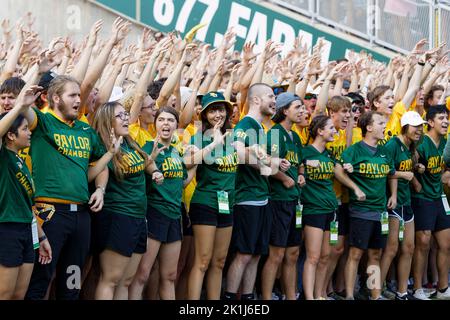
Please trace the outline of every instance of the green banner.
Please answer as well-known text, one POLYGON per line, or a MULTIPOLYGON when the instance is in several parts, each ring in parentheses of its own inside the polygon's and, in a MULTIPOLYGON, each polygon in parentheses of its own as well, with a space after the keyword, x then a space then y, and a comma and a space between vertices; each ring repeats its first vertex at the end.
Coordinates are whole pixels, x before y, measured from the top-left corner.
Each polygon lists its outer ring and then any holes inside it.
POLYGON ((365 50, 372 54, 375 59, 381 61, 389 61, 387 57, 330 34, 318 30, 311 26, 263 6, 247 0, 110 0, 97 0, 97 1, 136 19, 136 4, 140 2, 140 21, 155 29, 165 32, 177 30, 184 34, 188 32, 191 28, 200 23, 204 23, 208 25, 197 33, 196 39, 218 46, 228 28, 233 27, 237 35, 237 41, 235 49, 240 50, 245 42, 250 41, 256 43, 257 49, 261 50, 268 39, 285 44, 283 53, 289 52, 296 36, 303 35, 303 41, 311 48, 317 41, 319 37, 323 37, 326 43, 323 60, 335 60, 344 57, 348 48, 358 51, 365 50))

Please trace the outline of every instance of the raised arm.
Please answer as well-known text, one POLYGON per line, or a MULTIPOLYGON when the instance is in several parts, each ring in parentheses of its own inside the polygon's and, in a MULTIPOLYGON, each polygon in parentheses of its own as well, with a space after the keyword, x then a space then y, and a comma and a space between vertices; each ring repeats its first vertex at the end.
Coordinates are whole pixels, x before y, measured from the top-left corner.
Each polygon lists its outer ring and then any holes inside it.
POLYGON ((74 77, 80 83, 82 83, 85 77, 89 64, 91 57, 92 52, 95 45, 97 41, 97 36, 101 29, 103 24, 103 20, 99 20, 91 27, 86 46, 82 52, 79 60, 70 74, 70 76, 74 77))
POLYGON ((94 87, 96 83, 100 77, 106 65, 111 52, 114 47, 120 42, 124 39, 128 32, 129 23, 125 21, 120 18, 117 18, 114 23, 112 29, 112 34, 109 40, 103 48, 100 53, 96 60, 93 62, 92 66, 88 68, 86 75, 81 85, 81 105, 84 106, 85 105, 90 93, 94 87))

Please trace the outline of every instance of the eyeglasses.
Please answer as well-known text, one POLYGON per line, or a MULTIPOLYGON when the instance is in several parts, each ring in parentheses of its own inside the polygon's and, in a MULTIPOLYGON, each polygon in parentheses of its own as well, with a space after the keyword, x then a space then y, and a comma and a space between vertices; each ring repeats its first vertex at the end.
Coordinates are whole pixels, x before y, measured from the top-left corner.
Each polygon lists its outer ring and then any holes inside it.
POLYGON ((317 95, 315 94, 306 94, 304 99, 306 100, 317 99, 317 95))
POLYGON ((157 104, 153 103, 147 106, 142 107, 141 110, 145 109, 149 109, 156 110, 157 108, 156 109, 156 105, 157 104))
POLYGON ((118 118, 122 120, 123 121, 127 120, 129 118, 130 114, 127 112, 120 112, 119 114, 115 115, 115 118, 118 118))

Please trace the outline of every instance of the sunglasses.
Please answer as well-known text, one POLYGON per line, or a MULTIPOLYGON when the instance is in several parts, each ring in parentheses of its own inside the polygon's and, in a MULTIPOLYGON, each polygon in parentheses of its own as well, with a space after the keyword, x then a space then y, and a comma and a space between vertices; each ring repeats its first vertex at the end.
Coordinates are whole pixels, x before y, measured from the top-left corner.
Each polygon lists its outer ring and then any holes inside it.
POLYGON ((276 87, 272 89, 274 90, 273 91, 275 95, 278 95, 286 91, 285 90, 283 87, 276 87))
POLYGON ((306 100, 317 99, 317 95, 315 94, 306 94, 304 99, 306 100))

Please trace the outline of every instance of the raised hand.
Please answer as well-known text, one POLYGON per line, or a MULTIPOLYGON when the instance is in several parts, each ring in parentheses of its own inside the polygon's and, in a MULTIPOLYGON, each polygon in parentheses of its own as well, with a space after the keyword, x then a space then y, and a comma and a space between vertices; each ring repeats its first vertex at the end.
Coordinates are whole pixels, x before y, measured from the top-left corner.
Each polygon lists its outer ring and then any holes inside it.
POLYGON ((16 103, 16 105, 20 107, 21 109, 25 109, 27 108, 34 103, 38 96, 40 95, 43 88, 36 85, 33 85, 24 91, 22 90, 17 98, 16 103))
POLYGON ((428 42, 426 38, 419 40, 415 45, 411 53, 415 55, 420 55, 424 53, 425 53, 424 46, 429 43, 428 42))
POLYGON ((97 21, 96 21, 92 27, 91 26, 90 32, 88 38, 88 44, 89 46, 93 46, 95 45, 97 40, 98 34, 102 28, 103 24, 103 20, 101 19, 97 21))
POLYGON ((229 136, 229 132, 228 131, 223 134, 222 134, 221 130, 220 130, 223 124, 223 121, 221 121, 216 124, 213 129, 213 141, 215 145, 224 145, 226 140, 226 137, 229 136))
POLYGON ((243 54, 243 58, 242 56, 243 61, 248 63, 254 59, 259 55, 253 52, 255 44, 251 42, 248 42, 244 44, 242 52, 243 54))
POLYGON ((154 141, 154 143, 152 151, 150 155, 150 158, 154 161, 156 160, 158 156, 163 150, 167 149, 166 145, 161 148, 158 147, 160 142, 160 138, 159 135, 157 135, 154 141))
POLYGON ((56 53, 54 52, 56 51, 43 50, 45 51, 41 52, 38 58, 39 72, 41 73, 45 73, 49 71, 55 67, 58 63, 58 62, 55 58, 56 53))

